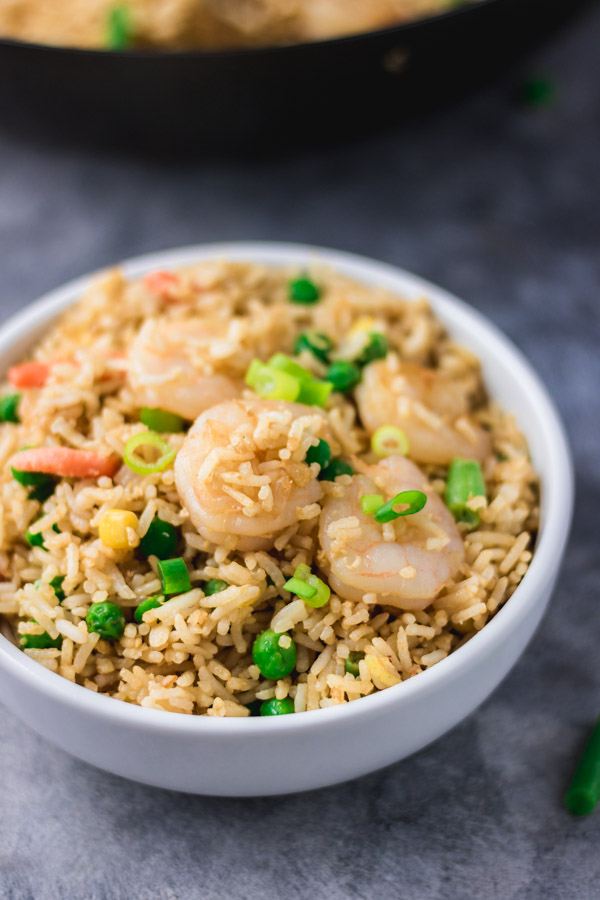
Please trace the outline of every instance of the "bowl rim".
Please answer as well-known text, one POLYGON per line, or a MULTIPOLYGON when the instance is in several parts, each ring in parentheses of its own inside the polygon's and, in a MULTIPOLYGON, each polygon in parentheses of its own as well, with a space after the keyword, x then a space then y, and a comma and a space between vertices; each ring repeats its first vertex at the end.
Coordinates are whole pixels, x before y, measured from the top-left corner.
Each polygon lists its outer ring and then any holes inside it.
MULTIPOLYGON (((127 278, 139 277, 152 269, 180 266, 215 257, 279 266, 318 264, 331 267, 360 282, 389 289, 401 296, 425 296, 457 336, 470 331, 484 338, 488 347, 504 358, 507 372, 538 409, 544 432, 543 444, 549 470, 562 477, 547 478, 543 493, 543 521, 529 569, 513 595, 478 634, 439 663, 400 684, 342 705, 307 711, 298 716, 255 718, 224 718, 177 714, 126 703, 71 682, 31 659, 0 633, 0 666, 47 697, 82 712, 151 732, 164 729, 176 733, 264 736, 272 729, 315 728, 343 722, 346 717, 360 718, 390 711, 394 706, 419 694, 434 692, 439 681, 446 680, 485 659, 486 655, 501 644, 555 576, 567 540, 572 516, 574 485, 573 465, 565 431, 554 404, 536 372, 519 349, 482 313, 438 286, 399 267, 353 253, 304 244, 273 242, 229 242, 189 246, 137 256, 118 264, 127 278)), ((0 325, 0 369, 13 341, 23 340, 43 322, 49 323, 75 302, 95 278, 107 271, 106 267, 50 291, 0 325)))
POLYGON ((89 48, 65 45, 46 44, 35 41, 29 41, 0 36, 0 48, 4 46, 9 47, 40 52, 61 53, 72 56, 90 56, 96 58, 106 58, 139 60, 156 59, 162 60, 183 59, 214 59, 243 58, 259 55, 274 55, 282 51, 302 52, 315 47, 341 46, 366 39, 375 39, 380 37, 393 36, 400 38, 414 30, 429 24, 471 14, 482 7, 496 6, 505 0, 479 0, 453 8, 450 8, 431 15, 420 17, 381 28, 371 29, 355 33, 308 41, 206 50, 175 50, 171 51, 147 49, 111 50, 104 48, 89 48))

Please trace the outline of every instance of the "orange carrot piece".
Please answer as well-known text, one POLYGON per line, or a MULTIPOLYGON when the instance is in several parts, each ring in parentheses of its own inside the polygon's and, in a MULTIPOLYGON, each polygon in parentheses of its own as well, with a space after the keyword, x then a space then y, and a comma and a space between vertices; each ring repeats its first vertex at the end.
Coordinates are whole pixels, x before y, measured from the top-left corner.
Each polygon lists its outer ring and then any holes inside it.
POLYGON ((8 373, 8 379, 11 385, 16 388, 36 388, 44 386, 50 374, 50 365, 46 363, 31 361, 9 368, 8 373))
POLYGON ((103 476, 112 477, 119 467, 121 461, 115 456, 104 456, 96 452, 70 448, 54 446, 28 449, 21 451, 11 458, 10 465, 18 471, 43 473, 62 477, 85 478, 97 478, 103 476))
POLYGON ((172 300, 176 289, 179 285, 181 279, 172 272, 161 270, 157 270, 146 275, 144 279, 144 285, 150 292, 158 294, 163 300, 172 300))

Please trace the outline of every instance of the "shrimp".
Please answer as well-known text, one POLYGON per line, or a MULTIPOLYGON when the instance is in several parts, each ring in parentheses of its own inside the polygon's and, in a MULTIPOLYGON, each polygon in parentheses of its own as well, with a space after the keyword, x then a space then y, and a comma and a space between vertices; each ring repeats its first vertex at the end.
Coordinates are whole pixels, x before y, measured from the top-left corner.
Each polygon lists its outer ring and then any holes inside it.
POLYGON ((444 372, 409 363, 401 363, 394 355, 385 360, 372 363, 364 369, 362 382, 356 389, 355 395, 362 422, 371 434, 384 425, 397 426, 403 430, 408 440, 410 457, 419 463, 447 465, 456 457, 471 458, 481 462, 490 453, 491 441, 489 434, 471 419, 469 412, 469 394, 460 383, 444 372))
POLYGON ((329 434, 326 416, 321 409, 283 401, 252 399, 224 402, 204 412, 190 430, 175 461, 176 485, 182 505, 188 510, 192 522, 203 537, 215 543, 244 550, 269 549, 283 530, 304 519, 316 518, 320 513, 321 483, 317 480, 318 464, 308 465, 305 460, 307 449, 324 436, 332 443, 332 451, 337 452, 334 438, 329 434))
POLYGON ((223 371, 223 362, 213 354, 220 340, 226 339, 229 324, 226 320, 212 319, 151 319, 146 322, 133 340, 129 355, 129 381, 141 405, 164 409, 192 420, 213 405, 240 395, 243 387, 239 372, 223 371))
POLYGON ((330 587, 343 598, 351 601, 360 600, 365 593, 376 593, 379 603, 406 610, 423 609, 431 603, 443 588, 458 572, 464 557, 464 544, 453 517, 417 466, 402 456, 392 456, 370 467, 355 460, 355 466, 363 472, 352 476, 350 484, 325 499, 319 527, 322 566, 328 574, 330 587), (421 511, 382 526, 372 516, 361 511, 360 497, 367 494, 382 493, 386 500, 405 490, 420 490, 427 495, 426 505, 421 511))

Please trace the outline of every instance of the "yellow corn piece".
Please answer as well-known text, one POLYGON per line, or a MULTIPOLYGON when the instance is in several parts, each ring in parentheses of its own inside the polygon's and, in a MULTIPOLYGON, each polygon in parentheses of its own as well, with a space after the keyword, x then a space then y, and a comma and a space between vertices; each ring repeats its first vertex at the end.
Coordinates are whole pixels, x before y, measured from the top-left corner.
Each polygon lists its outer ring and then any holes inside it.
POLYGON ((368 654, 365 657, 365 661, 376 687, 380 689, 392 686, 401 682, 401 677, 395 669, 389 659, 368 654))
POLYGON ((128 529, 137 530, 138 518, 135 513, 127 510, 117 509, 111 509, 104 513, 99 523, 99 535, 102 542, 107 546, 116 550, 121 550, 128 549, 134 546, 129 537, 128 533, 128 529))
POLYGON ((371 316, 361 315, 356 321, 349 330, 347 334, 348 337, 354 336, 363 333, 367 333, 378 330, 377 327, 377 320, 371 316))

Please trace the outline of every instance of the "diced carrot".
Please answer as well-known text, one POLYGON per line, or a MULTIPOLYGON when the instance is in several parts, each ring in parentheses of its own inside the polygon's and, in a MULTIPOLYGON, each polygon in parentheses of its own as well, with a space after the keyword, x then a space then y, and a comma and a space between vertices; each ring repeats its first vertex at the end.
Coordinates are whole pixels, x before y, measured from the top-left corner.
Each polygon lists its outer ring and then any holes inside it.
POLYGON ((144 279, 144 285, 148 291, 158 294, 163 300, 172 300, 174 297, 174 293, 180 283, 179 277, 171 272, 163 270, 157 270, 146 275, 144 279))
POLYGON ((36 388, 44 386, 49 376, 50 370, 50 364, 46 363, 32 361, 8 368, 8 379, 11 385, 16 388, 36 388))
POLYGON ((27 449, 19 452, 10 460, 10 465, 18 471, 43 473, 62 477, 85 478, 96 478, 102 476, 112 477, 119 467, 121 461, 115 456, 105 456, 92 451, 55 446, 27 449))

